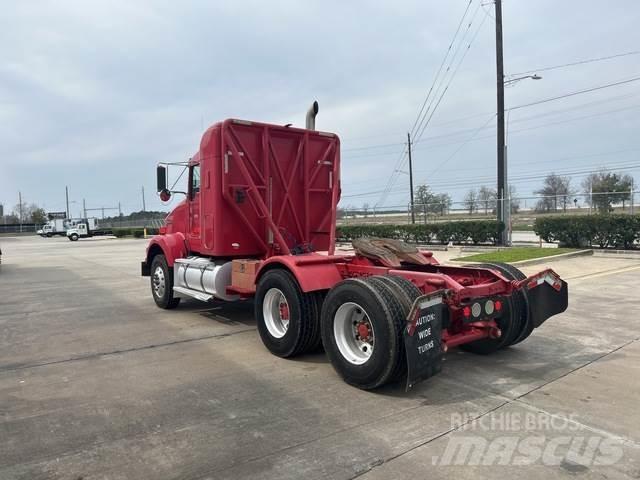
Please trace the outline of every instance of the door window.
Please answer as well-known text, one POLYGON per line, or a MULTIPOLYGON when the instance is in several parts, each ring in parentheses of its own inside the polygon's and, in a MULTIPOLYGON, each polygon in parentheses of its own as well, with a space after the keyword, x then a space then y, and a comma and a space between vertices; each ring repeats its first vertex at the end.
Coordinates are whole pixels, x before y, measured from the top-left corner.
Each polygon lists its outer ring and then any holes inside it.
POLYGON ((200 190, 200 165, 195 165, 191 167, 191 176, 190 174, 191 179, 190 184, 190 197, 193 198, 200 190))

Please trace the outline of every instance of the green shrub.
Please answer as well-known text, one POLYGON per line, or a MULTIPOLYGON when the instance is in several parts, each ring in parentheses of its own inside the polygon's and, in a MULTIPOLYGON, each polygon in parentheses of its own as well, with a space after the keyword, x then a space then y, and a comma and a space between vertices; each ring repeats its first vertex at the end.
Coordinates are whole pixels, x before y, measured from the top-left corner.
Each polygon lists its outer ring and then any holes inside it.
POLYGON ((341 241, 350 241, 356 238, 368 236, 373 237, 400 239, 408 242, 425 244, 438 242, 444 245, 450 242, 459 243, 466 243, 470 241, 476 244, 481 243, 495 243, 504 227, 496 221, 455 221, 450 222, 423 224, 395 225, 346 225, 337 227, 336 238, 341 241))
POLYGON ((133 229, 132 232, 134 238, 142 238, 144 235, 144 230, 142 229, 133 229))
POLYGON ((114 228, 113 231, 113 235, 119 238, 121 238, 131 234, 131 230, 128 228, 114 228))
POLYGON ((596 246, 602 248, 612 247, 626 249, 634 248, 635 244, 640 238, 640 216, 599 214, 591 216, 574 216, 538 217, 534 224, 534 232, 547 242, 559 242, 561 246, 578 248, 596 246))

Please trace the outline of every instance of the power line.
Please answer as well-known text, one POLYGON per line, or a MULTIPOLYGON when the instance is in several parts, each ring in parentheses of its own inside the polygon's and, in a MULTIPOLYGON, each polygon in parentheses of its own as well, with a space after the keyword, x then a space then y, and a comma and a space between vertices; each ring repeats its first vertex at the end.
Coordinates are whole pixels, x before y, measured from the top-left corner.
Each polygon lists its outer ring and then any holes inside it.
MULTIPOLYGON (((455 181, 446 180, 438 182, 430 181, 428 185, 434 187, 462 186, 474 184, 476 182, 482 182, 494 180, 494 176, 475 176, 459 178, 455 181)), ((640 148, 619 150, 605 152, 601 152, 594 154, 578 156, 564 157, 551 160, 543 161, 536 163, 560 162, 564 160, 571 160, 616 154, 617 153, 626 153, 640 150, 640 148)), ((548 174, 547 169, 542 170, 526 171, 512 177, 511 180, 525 180, 539 178, 545 178, 548 174)), ((637 159, 632 159, 628 160, 620 160, 613 162, 609 162, 607 167, 603 170, 612 170, 633 168, 637 168, 637 159)), ((585 167, 574 167, 560 167, 554 169, 554 173, 565 175, 571 175, 578 174, 584 170, 576 170, 576 168, 581 169, 585 167)), ((355 194, 345 195, 344 198, 367 196, 380 192, 382 190, 373 190, 375 191, 357 192, 355 194)), ((593 165, 588 167, 588 172, 600 171, 604 169, 593 165)), ((405 189, 393 190, 393 193, 400 193, 405 189)), ((522 165, 529 162, 519 162, 518 164, 522 165)))
MULTIPOLYGON (((567 119, 544 123, 537 125, 515 129, 510 129, 509 134, 518 134, 522 132, 568 123, 620 112, 640 108, 640 104, 627 107, 599 112, 592 114, 567 119)), ((494 138, 493 134, 477 137, 473 136, 465 140, 461 140, 443 143, 433 144, 427 144, 423 141, 414 147, 414 150, 432 150, 448 146, 452 146, 470 142, 494 138)), ((357 155, 351 155, 345 158, 353 159, 368 157, 381 157, 386 155, 390 155, 395 152, 387 152, 385 153, 373 153, 357 155)), ((428 137, 431 139, 455 136, 471 131, 469 128, 455 133, 440 136, 428 137)), ((514 123, 534 119, 538 116, 533 116, 526 119, 515 120, 509 123, 514 123)), ((484 126, 480 129, 496 128, 484 126)), ((539 116, 545 116, 543 113, 539 116)))
POLYGON ((496 115, 492 114, 483 124, 474 131, 472 135, 459 146, 451 155, 441 162, 431 171, 430 175, 434 174, 445 164, 452 160, 469 142, 473 140, 478 133, 483 129, 494 119, 496 115))
MULTIPOLYGON (((473 0, 469 0, 464 12, 457 27, 454 35, 427 95, 415 120, 410 132, 411 136, 415 138, 419 140, 424 131, 423 127, 421 134, 416 138, 415 134, 421 127, 432 105, 434 100, 450 69, 470 28, 480 7, 480 0, 476 9, 461 40, 455 50, 450 62, 445 71, 444 75, 440 81, 440 74, 452 50, 454 44, 469 10, 473 0), (425 107, 431 96, 431 101, 425 111, 425 107), (435 93, 433 98, 431 95, 435 87, 435 93)), ((395 164, 385 190, 389 190, 393 187, 398 177, 398 171, 403 167, 406 156, 407 150, 404 147, 395 164)), ((444 90, 434 109, 435 110, 439 104, 447 90, 448 86, 455 75, 455 71, 444 90)), ((376 205, 378 205, 386 201, 386 194, 383 192, 376 205)))
MULTIPOLYGON (((609 167, 597 168, 592 168, 588 170, 559 171, 555 173, 566 176, 575 176, 580 177, 600 172, 606 172, 618 170, 633 170, 640 169, 640 164, 635 164, 626 165, 617 165, 609 167)), ((435 188, 453 188, 478 187, 483 186, 486 182, 490 182, 495 177, 480 177, 472 179, 447 183, 432 183, 428 186, 435 188)), ((550 173, 545 173, 541 174, 532 174, 515 176, 510 179, 509 183, 523 183, 546 178, 550 173)), ((377 189, 376 191, 364 192, 356 194, 344 195, 340 198, 359 198, 376 195, 382 191, 377 189)), ((395 190, 391 193, 403 193, 404 189, 395 190)))
MULTIPOLYGON (((586 155, 573 156, 563 157, 547 160, 536 161, 536 164, 557 163, 569 160, 584 159, 623 153, 635 152, 640 151, 640 148, 633 148, 631 149, 627 149, 610 151, 602 152, 586 155)), ((528 161, 522 161, 518 162, 510 162, 511 165, 527 165, 531 163, 528 161)), ((465 171, 484 170, 488 168, 483 166, 482 167, 470 168, 465 168, 465 171)), ((459 168, 454 169, 442 170, 444 171, 459 171, 459 168)), ((421 172, 426 172, 426 170, 422 170, 421 172)))
MULTIPOLYGON (((431 108, 435 99, 441 87, 437 87, 435 95, 430 104, 424 112, 422 119, 418 124, 415 130, 420 132, 415 137, 417 142, 420 140, 447 91, 479 32, 486 21, 487 16, 485 11, 484 18, 475 32, 461 57, 450 76, 435 105, 431 108), (427 119, 427 115, 430 109, 431 113, 427 119)), ((397 170, 401 169, 404 164, 405 154, 405 149, 399 158, 393 173, 389 180, 386 188, 387 192, 383 192, 376 205, 383 203, 386 199, 388 192, 394 185, 398 177, 397 170)), ((479 3, 463 36, 458 48, 455 52, 446 70, 440 85, 442 85, 446 76, 454 62, 459 51, 460 46, 466 37, 467 33, 471 31, 471 27, 480 8, 479 3)))
POLYGON ((638 77, 633 77, 629 79, 613 83, 603 85, 562 95, 541 100, 525 104, 520 105, 506 109, 508 111, 524 108, 549 102, 578 95, 616 86, 633 82, 640 80, 640 76, 638 77))
MULTIPOLYGON (((509 124, 525 122, 539 118, 555 115, 559 115, 570 111, 582 109, 590 106, 627 99, 640 95, 634 92, 630 94, 620 95, 601 100, 587 102, 574 106, 545 112, 525 117, 510 120, 509 124)), ((449 133, 424 137, 418 142, 412 142, 414 145, 419 143, 423 144, 431 140, 458 136, 475 131, 477 129, 469 128, 456 130, 449 133)), ((353 148, 342 149, 343 152, 372 150, 405 145, 405 143, 390 143, 386 144, 376 144, 353 148)), ((382 155, 374 153, 370 155, 348 155, 347 158, 357 158, 382 155)), ((495 115, 495 113, 486 112, 482 114, 478 114, 460 119, 475 118, 480 116, 495 115)), ((614 111, 596 112, 593 116, 615 112, 622 110, 612 110, 614 111)), ((384 153, 387 154, 396 153, 395 151, 384 153)), ((458 123, 458 121, 446 122, 449 123, 458 123)), ((487 128, 496 128, 494 127, 484 127, 487 128)))
POLYGON ((529 74, 574 66, 591 63, 612 59, 627 56, 640 54, 640 51, 632 51, 630 52, 622 53, 608 56, 588 59, 569 63, 546 67, 531 70, 512 74, 508 75, 509 77, 529 74))
MULTIPOLYGON (((429 117, 417 136, 415 141, 419 142, 427 127, 430 123, 437 109, 453 81, 462 63, 486 20, 487 16, 486 13, 479 26, 476 30, 460 59, 454 69, 450 77, 437 102, 433 108, 429 117)), ((467 30, 468 32, 479 9, 477 8, 467 30)))
POLYGON ((469 0, 465 10, 460 20, 456 30, 445 55, 440 65, 435 77, 416 118, 412 127, 410 131, 412 135, 415 133, 415 128, 418 122, 421 117, 425 107, 435 86, 444 65, 450 53, 461 28, 465 18, 471 6, 473 0, 469 0))

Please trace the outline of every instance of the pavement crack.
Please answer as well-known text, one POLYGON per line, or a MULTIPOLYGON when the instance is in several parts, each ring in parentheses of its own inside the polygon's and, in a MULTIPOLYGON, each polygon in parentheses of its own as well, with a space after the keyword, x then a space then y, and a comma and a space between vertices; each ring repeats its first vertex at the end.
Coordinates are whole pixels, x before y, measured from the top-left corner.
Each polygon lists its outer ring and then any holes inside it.
POLYGON ((0 373, 3 373, 28 369, 79 361, 108 356, 135 352, 157 348, 165 347, 200 341, 212 339, 228 337, 257 330, 254 328, 248 328, 242 330, 220 334, 207 335, 193 338, 182 339, 163 343, 145 345, 122 349, 115 349, 110 351, 89 353, 78 355, 63 359, 39 362, 38 363, 12 364, 0 366, 0 373))

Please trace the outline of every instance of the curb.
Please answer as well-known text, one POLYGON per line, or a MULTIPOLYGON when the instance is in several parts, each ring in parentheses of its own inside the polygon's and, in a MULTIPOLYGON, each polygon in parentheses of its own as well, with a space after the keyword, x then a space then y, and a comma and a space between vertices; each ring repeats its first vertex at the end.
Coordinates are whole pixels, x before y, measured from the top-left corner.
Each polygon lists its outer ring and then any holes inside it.
POLYGON ((599 249, 594 251, 594 255, 595 255, 601 258, 607 258, 605 257, 614 258, 630 259, 639 260, 640 258, 640 250, 601 250, 599 249))
MULTIPOLYGON (((518 266, 525 266, 546 263, 550 261, 554 261, 568 259, 576 257, 587 256, 591 256, 594 254, 594 250, 588 249, 586 250, 581 250, 574 252, 570 252, 562 254, 531 259, 514 262, 510 262, 511 265, 518 266)), ((462 260, 450 260, 451 263, 487 263, 482 261, 473 261, 461 259, 462 260)))

